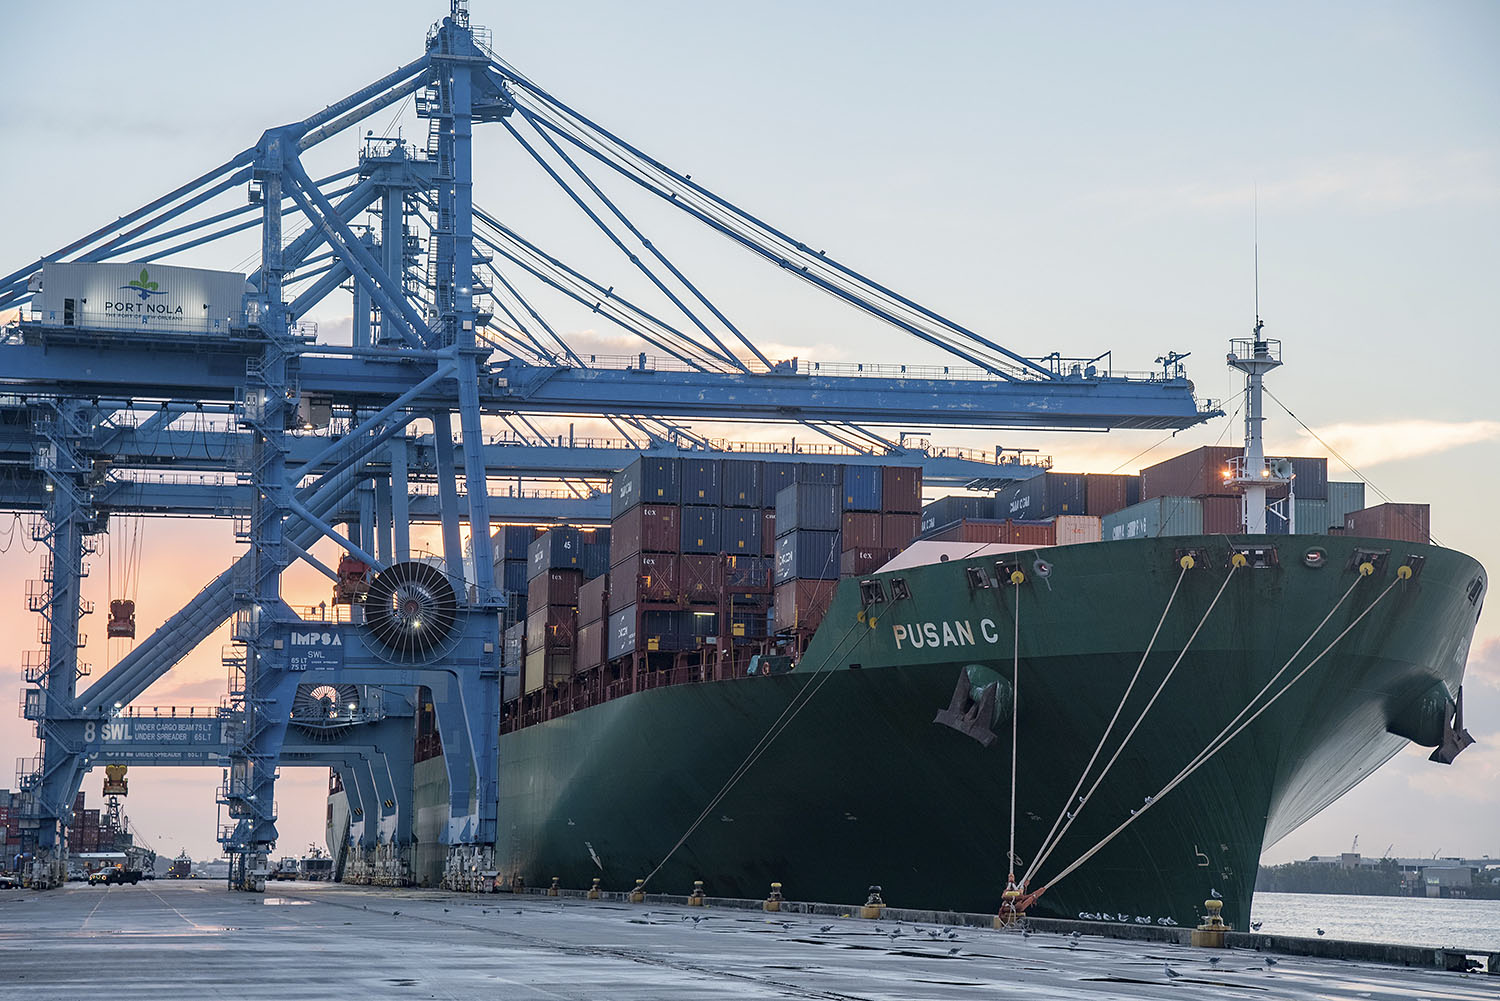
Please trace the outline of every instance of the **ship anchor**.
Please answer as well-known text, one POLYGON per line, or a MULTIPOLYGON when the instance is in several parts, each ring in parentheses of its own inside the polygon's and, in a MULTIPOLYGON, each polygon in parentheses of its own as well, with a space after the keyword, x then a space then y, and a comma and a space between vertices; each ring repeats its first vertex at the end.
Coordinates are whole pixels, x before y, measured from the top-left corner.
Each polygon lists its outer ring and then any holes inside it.
POLYGON ((949 707, 937 713, 932 722, 947 726, 977 741, 987 749, 998 737, 991 727, 1005 714, 1009 699, 1008 689, 1003 695, 999 689, 1005 682, 991 671, 978 665, 970 665, 961 669, 949 707), (986 683, 976 684, 975 673, 992 676, 986 683), (1000 701, 1003 697, 1007 705, 1003 708, 1000 701))

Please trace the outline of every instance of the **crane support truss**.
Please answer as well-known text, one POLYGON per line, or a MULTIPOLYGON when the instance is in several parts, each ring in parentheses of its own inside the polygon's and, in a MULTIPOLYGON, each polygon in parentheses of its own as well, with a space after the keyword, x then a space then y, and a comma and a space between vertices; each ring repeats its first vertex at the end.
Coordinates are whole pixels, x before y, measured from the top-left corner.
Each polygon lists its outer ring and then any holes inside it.
MULTIPOLYGON (((42 584, 28 600, 43 619, 43 653, 26 670, 25 715, 36 722, 43 753, 18 776, 25 819, 40 831, 36 886, 65 878, 60 834, 103 727, 224 621, 233 619, 229 688, 214 753, 226 762, 221 840, 234 860, 231 886, 261 889, 276 834, 274 788, 277 763, 321 761, 340 771, 355 805, 397 801, 366 752, 307 751, 298 744, 296 698, 308 684, 431 689, 450 774, 447 883, 466 888, 495 867, 500 627, 507 597, 495 587, 489 532, 472 532, 466 568, 461 527, 506 518, 605 516, 599 482, 641 448, 662 453, 714 447, 673 419, 797 424, 837 443, 834 461, 917 461, 953 483, 1020 477, 1040 470, 1017 457, 957 457, 897 445, 870 428, 892 426, 1053 429, 1185 428, 1218 413, 1197 401, 1177 358, 1149 377, 1115 376, 1107 358, 1026 357, 860 273, 694 182, 565 104, 499 58, 456 0, 415 60, 299 122, 271 129, 222 165, 0 279, 0 310, 19 312, 0 334, 0 409, 18 417, 0 427, 0 507, 40 513, 30 530, 46 547, 42 584), (847 366, 772 360, 608 192, 608 182, 651 197, 761 260, 941 353, 947 364, 847 366), (112 512, 233 516, 246 552, 133 651, 79 693, 84 560, 112 512), (234 317, 193 332, 102 323, 85 309, 48 312, 35 302, 50 265, 156 261, 258 228, 261 256, 234 317), (656 306, 585 274, 474 202, 473 127, 496 122, 645 281, 656 306), (286 604, 281 575, 297 559, 333 575, 308 549, 326 539, 396 581, 454 597, 440 641, 380 639, 373 620, 322 623, 286 604), (308 149, 409 98, 429 127, 425 146, 367 134, 357 166, 314 180, 300 158, 308 149), (541 294, 587 307, 651 349, 622 360, 579 354, 536 307, 541 294), (606 418, 631 439, 629 447, 485 438, 484 417, 531 425, 529 414, 606 418), (349 288, 356 313, 350 344, 325 343, 302 318, 333 292, 349 288), (441 559, 414 559, 406 525, 427 518, 441 525, 441 559), (573 508, 525 497, 521 477, 572 480, 573 508), (317 409, 339 417, 325 434, 302 432, 317 409), (251 199, 226 209, 217 199, 245 186, 251 199), (218 423, 173 430, 184 416, 218 423)), ((357 830, 363 847, 410 835, 383 820, 357 830)))

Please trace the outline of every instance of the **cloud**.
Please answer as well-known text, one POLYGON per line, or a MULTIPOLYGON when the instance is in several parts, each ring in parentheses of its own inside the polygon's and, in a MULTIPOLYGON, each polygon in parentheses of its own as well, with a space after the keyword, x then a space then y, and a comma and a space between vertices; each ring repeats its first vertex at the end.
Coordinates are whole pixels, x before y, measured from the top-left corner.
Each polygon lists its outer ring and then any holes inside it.
MULTIPOLYGON (((1372 423, 1341 423, 1315 428, 1317 435, 1356 467, 1363 469, 1414 457, 1433 455, 1469 445, 1500 440, 1500 421, 1478 420, 1449 422, 1420 419, 1372 423)), ((1310 433, 1301 430, 1294 441, 1274 442, 1270 450, 1302 455, 1322 455, 1327 451, 1310 433)))
POLYGON ((1470 653, 1465 673, 1465 684, 1470 685, 1479 685, 1500 690, 1500 636, 1496 636, 1480 642, 1470 653))

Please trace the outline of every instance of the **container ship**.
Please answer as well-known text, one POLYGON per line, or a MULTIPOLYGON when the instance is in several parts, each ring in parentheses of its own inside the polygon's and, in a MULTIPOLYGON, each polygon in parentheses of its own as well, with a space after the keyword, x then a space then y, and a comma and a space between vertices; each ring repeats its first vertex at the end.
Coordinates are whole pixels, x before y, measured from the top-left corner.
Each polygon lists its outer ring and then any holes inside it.
MULTIPOLYGON (((919 468, 642 458, 615 478, 610 530, 503 528, 496 533, 497 575, 512 590, 513 624, 505 631, 497 883, 631 889, 683 894, 700 879, 711 896, 760 898, 777 882, 791 899, 859 903, 874 884, 891 906, 1149 923, 1193 926, 1214 898, 1230 926, 1246 927, 1261 851, 1327 806, 1411 741, 1447 764, 1467 745, 1460 683, 1488 579, 1475 559, 1431 544, 1426 505, 1364 505, 1363 484, 1328 482, 1326 459, 1265 457, 1260 444, 1260 379, 1280 353, 1258 330, 1230 354, 1247 376, 1246 447, 1197 449, 1127 476, 1058 473, 1039 460, 1036 475, 990 494, 922 501, 919 468)), ((430 713, 417 719, 415 878, 436 882, 446 782, 430 713)))

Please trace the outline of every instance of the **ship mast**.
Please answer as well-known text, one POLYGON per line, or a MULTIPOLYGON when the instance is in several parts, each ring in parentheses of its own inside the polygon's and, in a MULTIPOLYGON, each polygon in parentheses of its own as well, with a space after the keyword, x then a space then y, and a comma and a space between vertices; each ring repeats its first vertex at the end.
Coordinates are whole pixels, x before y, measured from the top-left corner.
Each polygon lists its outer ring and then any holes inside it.
POLYGON ((1233 460, 1225 475, 1227 483, 1242 487, 1244 500, 1243 523, 1247 534, 1266 534, 1267 487, 1291 482, 1290 464, 1283 461, 1268 463, 1264 454, 1262 426, 1264 421, 1262 400, 1264 375, 1282 364, 1280 341, 1265 338, 1263 334, 1264 323, 1257 315, 1252 338, 1232 338, 1227 361, 1230 366, 1246 374, 1245 453, 1233 460))

